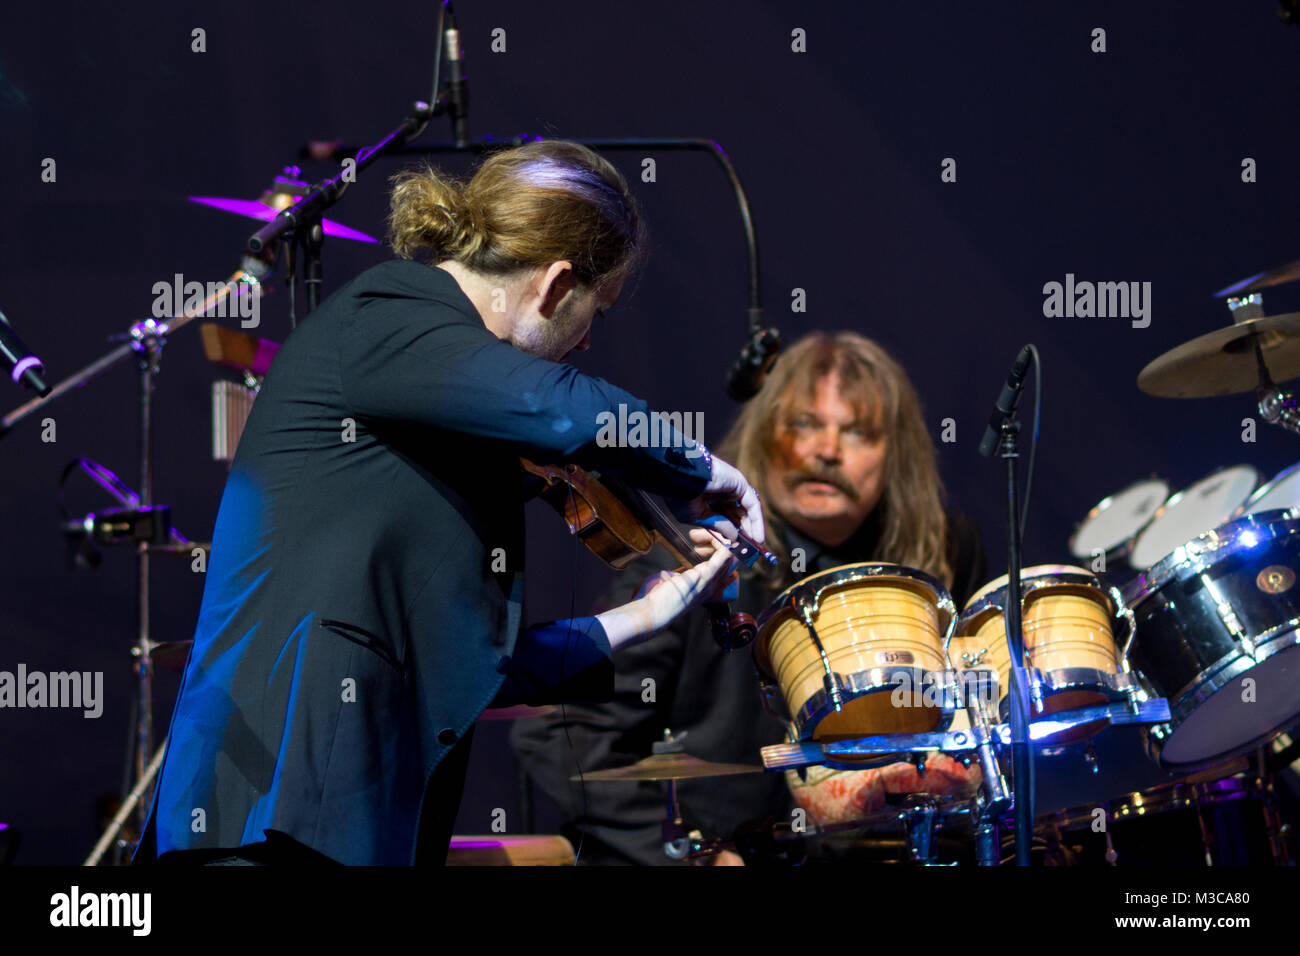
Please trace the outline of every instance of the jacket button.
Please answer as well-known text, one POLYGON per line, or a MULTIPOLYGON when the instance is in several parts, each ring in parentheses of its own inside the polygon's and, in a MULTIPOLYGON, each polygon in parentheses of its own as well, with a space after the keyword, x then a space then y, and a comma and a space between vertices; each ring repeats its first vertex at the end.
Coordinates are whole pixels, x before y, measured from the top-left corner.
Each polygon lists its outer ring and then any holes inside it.
POLYGON ((438 732, 437 738, 440 744, 447 746, 453 745, 457 739, 457 734, 452 728, 445 728, 438 732))
POLYGON ((507 673, 511 663, 511 657, 508 655, 502 655, 499 659, 496 666, 496 670, 499 674, 503 674, 507 673))

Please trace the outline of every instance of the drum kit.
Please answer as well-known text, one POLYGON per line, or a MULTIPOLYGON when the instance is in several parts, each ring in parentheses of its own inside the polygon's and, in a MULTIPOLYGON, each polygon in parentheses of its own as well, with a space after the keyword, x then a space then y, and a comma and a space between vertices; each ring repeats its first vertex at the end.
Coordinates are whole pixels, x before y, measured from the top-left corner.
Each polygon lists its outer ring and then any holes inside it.
MULTIPOLYGON (((1031 711, 1029 738, 1037 756, 1076 756, 1096 775, 1098 735, 1116 725, 1131 725, 1140 739, 1146 782, 1094 802, 1038 814, 1034 824, 1034 849, 1045 863, 1290 863, 1286 828, 1278 818, 1272 775, 1296 756, 1286 732, 1300 720, 1300 464, 1262 483, 1254 466, 1222 467, 1177 493, 1160 477, 1144 478, 1097 503, 1077 526, 1068 548, 1080 565, 1041 565, 1022 569, 1020 607, 1031 711), (1119 568, 1132 574, 1121 588, 1105 580, 1119 568), (1153 768, 1163 777, 1149 787, 1153 768)), ((958 611, 943 584, 916 568, 866 562, 819 572, 784 590, 760 617, 754 661, 765 706, 788 726, 789 742, 762 748, 763 769, 785 772, 805 825, 775 825, 774 841, 891 832, 902 859, 921 864, 940 864, 938 832, 965 833, 966 858, 988 866, 1006 861, 1002 835, 1011 824, 1009 690, 1012 663, 1007 641, 1008 577, 989 582, 958 611), (873 797, 855 791, 844 775, 879 768, 873 797), (890 785, 900 766, 910 775, 908 785, 890 785)), ((1142 391, 1161 397, 1206 397, 1254 390, 1263 419, 1300 434, 1297 400, 1273 383, 1300 377, 1300 314, 1263 317, 1258 288, 1300 278, 1300 262, 1226 289, 1235 324, 1188 341, 1150 362, 1137 379, 1142 391)), ((706 839, 675 820, 679 837, 668 855, 704 861, 736 842, 706 839)), ((632 765, 621 779, 670 779, 654 767, 632 765)), ((709 764, 692 764, 692 775, 707 775, 709 764)))

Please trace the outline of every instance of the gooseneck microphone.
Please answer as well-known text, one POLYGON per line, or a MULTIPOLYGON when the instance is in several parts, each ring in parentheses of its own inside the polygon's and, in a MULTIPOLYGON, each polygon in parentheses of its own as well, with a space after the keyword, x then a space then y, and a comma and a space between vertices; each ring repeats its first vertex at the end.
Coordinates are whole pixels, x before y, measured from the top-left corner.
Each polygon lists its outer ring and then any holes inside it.
POLYGON ((990 457, 997 446, 1003 423, 1017 410, 1032 355, 1031 347, 1027 345, 1019 353, 998 399, 979 447, 980 456, 990 457))
POLYGON ((748 401, 759 392, 781 348, 780 334, 774 327, 757 330, 742 349, 739 356, 729 370, 726 381, 726 391, 733 400, 740 402, 748 401))

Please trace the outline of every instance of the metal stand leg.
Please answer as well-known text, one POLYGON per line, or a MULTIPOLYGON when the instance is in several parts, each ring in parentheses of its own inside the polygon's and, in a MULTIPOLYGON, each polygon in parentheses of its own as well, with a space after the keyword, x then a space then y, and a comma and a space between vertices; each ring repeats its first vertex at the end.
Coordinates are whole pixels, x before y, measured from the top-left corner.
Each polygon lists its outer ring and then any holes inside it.
MULTIPOLYGON (((147 816, 147 802, 142 799, 147 789, 151 786, 163 760, 166 748, 166 740, 163 745, 159 747, 139 780, 84 863, 87 866, 94 866, 98 864, 110 846, 115 844, 115 839, 133 810, 138 806, 144 807, 144 812, 147 816)), ((140 832, 143 833, 143 825, 140 832)))
POLYGON ((930 795, 914 794, 908 797, 902 812, 911 862, 923 865, 933 864, 933 839, 938 808, 936 799, 930 795))
POLYGON ((997 825, 992 819, 984 818, 977 823, 974 834, 977 862, 979 866, 998 866, 1000 862, 1000 839, 997 825))

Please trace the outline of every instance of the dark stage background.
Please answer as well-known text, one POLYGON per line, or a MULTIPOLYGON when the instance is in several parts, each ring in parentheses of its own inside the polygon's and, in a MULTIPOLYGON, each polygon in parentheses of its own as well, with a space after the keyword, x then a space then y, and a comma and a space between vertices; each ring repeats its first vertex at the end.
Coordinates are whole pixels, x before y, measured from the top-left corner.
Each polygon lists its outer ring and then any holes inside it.
MULTIPOLYGON (((1300 442, 1261 425, 1254 443, 1242 442, 1252 398, 1159 401, 1136 390, 1136 373, 1163 350, 1230 321, 1214 290, 1300 256, 1295 228, 1300 131, 1294 123, 1300 32, 1278 24, 1273 0, 1167 3, 701 3, 680 14, 641 4, 460 1, 475 136, 709 136, 726 146, 748 188, 759 235, 766 314, 790 342, 811 329, 856 329, 884 343, 914 376, 938 443, 944 418, 955 418, 957 442, 938 445, 951 499, 984 526, 993 575, 1005 569, 1001 469, 975 453, 986 417, 1016 350, 1032 340, 1045 362, 1045 403, 1026 564, 1065 561, 1072 526, 1101 498, 1153 471, 1182 488, 1219 466, 1249 461, 1269 476, 1300 458, 1300 442), (1126 318, 1044 318, 1042 285, 1070 273, 1082 280, 1152 282, 1151 326, 1134 329, 1126 318), (1257 160, 1258 182, 1242 183, 1242 158, 1257 160), (940 181, 943 158, 957 160, 957 182, 940 181), (1094 27, 1106 29, 1106 53, 1090 52, 1094 27), (792 29, 806 30, 807 53, 791 52, 792 29), (806 290, 807 312, 791 312, 792 289, 806 290), (506 30, 506 53, 490 51, 493 29, 506 30)), ((436 11, 434 2, 230 3, 8 4, 0 15, 0 307, 60 380, 108 349, 108 338, 151 312, 155 281, 225 279, 254 225, 184 200, 192 194, 255 198, 310 138, 372 143, 399 123, 410 101, 429 95, 436 11), (191 52, 192 29, 206 30, 206 53, 191 52), (41 182, 44 158, 56 160, 57 182, 41 182)), ((0 712, 0 819, 23 830, 20 863, 76 863, 94 843, 96 796, 118 788, 130 715, 135 563, 129 550, 108 550, 97 572, 71 571, 58 530, 57 477, 73 456, 90 456, 138 484, 137 380, 126 365, 50 407, 58 440, 46 444, 34 419, 0 440, 0 668, 104 671, 106 705, 98 720, 61 710, 0 712)), ((703 410, 708 441, 721 437, 734 411, 722 381, 744 337, 745 259, 738 215, 719 169, 701 154, 646 152, 657 160, 657 182, 640 181, 641 154, 611 154, 643 201, 655 241, 651 261, 579 363, 668 410, 703 410)), ((155 494, 189 538, 209 538, 226 470, 209 459, 209 386, 216 374, 203 358, 195 325, 170 341, 158 383, 155 494)), ((554 516, 530 511, 529 615, 534 621, 586 610, 609 573, 565 539, 554 516)), ((505 724, 481 725, 458 831, 488 832, 494 807, 518 820, 505 724)), ((190 638, 203 583, 185 561, 155 561, 154 637, 190 638)), ((391 160, 364 173, 332 217, 381 236, 391 160)), ((328 241, 325 256, 326 291, 387 255, 383 247, 328 241)), ((263 303, 262 335, 282 339, 288 330, 283 288, 263 303)), ((160 733, 166 727, 178 680, 162 674, 155 693, 160 733)), ((1269 314, 1296 309, 1296 289, 1265 294, 1269 314)), ((70 495, 73 511, 107 503, 81 482, 70 495)), ((18 406, 26 396, 5 385, 0 410, 18 406)), ((333 174, 325 164, 303 164, 307 179, 333 174)), ((448 139, 447 123, 438 119, 425 139, 448 139)))

